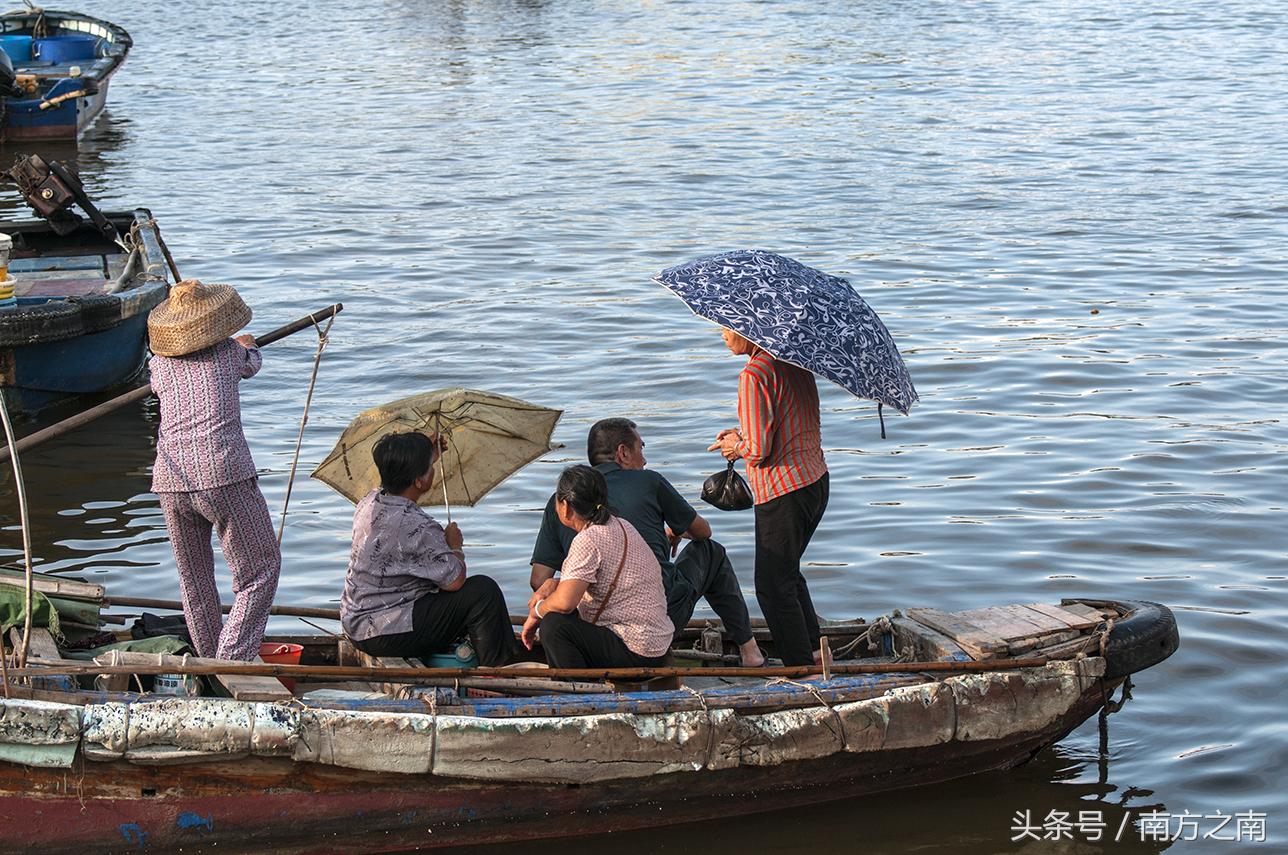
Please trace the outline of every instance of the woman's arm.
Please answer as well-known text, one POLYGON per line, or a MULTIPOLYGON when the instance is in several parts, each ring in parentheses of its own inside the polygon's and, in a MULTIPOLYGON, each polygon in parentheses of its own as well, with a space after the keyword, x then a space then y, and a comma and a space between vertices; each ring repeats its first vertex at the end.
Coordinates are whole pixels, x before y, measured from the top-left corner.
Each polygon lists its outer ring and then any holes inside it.
POLYGON ((562 613, 570 613, 580 604, 590 584, 588 581, 573 579, 562 579, 550 596, 534 604, 533 609, 534 614, 539 607, 542 615, 553 612, 562 613))
POLYGON ((262 366, 262 355, 259 350, 255 338, 252 334, 247 333, 236 337, 234 340, 246 350, 246 361, 242 368, 241 379, 247 379, 254 376, 262 366))
POLYGON ((521 640, 528 649, 532 649, 541 619, 550 612, 571 613, 582 600, 589 586, 590 581, 575 579, 562 579, 550 596, 544 599, 534 599, 528 616, 521 631, 521 640))
MULTIPOLYGON (((414 556, 416 560, 407 562, 409 571, 431 582, 441 590, 449 592, 459 590, 465 581, 467 568, 463 551, 463 536, 455 523, 450 523, 445 529, 418 511, 404 515, 402 525, 413 526, 411 533, 400 538, 406 555, 414 556)), ((396 537, 401 533, 394 531, 389 533, 396 537)))
POLYGON ((732 449, 752 466, 760 465, 771 453, 772 433, 774 418, 773 405, 765 379, 750 365, 740 374, 738 399, 739 437, 732 449))

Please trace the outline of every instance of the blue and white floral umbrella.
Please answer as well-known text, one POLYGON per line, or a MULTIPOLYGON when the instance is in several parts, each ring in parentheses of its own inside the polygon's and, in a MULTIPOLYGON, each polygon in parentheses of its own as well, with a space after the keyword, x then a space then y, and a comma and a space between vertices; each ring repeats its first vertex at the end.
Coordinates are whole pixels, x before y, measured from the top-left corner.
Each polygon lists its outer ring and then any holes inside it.
POLYGON ((836 383, 854 395, 878 402, 878 415, 882 405, 889 405, 906 415, 918 397, 905 364, 885 324, 845 279, 831 276, 785 256, 762 250, 740 250, 698 259, 663 271, 653 279, 679 296, 694 313, 742 335, 778 359, 794 364, 836 383))

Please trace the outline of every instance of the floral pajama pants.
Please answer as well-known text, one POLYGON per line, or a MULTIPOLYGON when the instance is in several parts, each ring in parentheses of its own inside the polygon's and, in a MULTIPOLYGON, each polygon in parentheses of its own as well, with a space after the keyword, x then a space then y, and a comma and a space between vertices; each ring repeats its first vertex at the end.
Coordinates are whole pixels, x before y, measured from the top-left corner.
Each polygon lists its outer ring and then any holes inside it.
POLYGON ((248 662, 257 656, 279 579, 281 556, 267 505, 255 477, 224 486, 190 492, 158 493, 176 560, 186 621, 199 656, 248 662), (232 574, 234 600, 227 621, 223 621, 214 572, 212 529, 219 537, 222 551, 232 574))

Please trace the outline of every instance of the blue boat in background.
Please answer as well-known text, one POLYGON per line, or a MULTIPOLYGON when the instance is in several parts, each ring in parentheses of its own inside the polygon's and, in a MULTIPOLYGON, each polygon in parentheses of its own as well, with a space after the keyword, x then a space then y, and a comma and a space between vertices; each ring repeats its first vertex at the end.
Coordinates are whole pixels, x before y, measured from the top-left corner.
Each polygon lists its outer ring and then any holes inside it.
POLYGON ((153 216, 146 208, 120 213, 101 213, 85 195, 78 177, 64 166, 33 155, 6 172, 43 220, 0 221, 0 390, 11 413, 30 414, 73 397, 106 391, 138 379, 144 369, 147 353, 147 313, 168 296, 170 261, 153 216), (85 211, 88 219, 70 211, 73 204, 85 211))
POLYGON ((31 140, 73 140, 96 119, 105 106, 110 79, 125 60, 133 41, 122 27, 88 16, 73 12, 33 9, 0 15, 0 94, 0 141, 31 140))

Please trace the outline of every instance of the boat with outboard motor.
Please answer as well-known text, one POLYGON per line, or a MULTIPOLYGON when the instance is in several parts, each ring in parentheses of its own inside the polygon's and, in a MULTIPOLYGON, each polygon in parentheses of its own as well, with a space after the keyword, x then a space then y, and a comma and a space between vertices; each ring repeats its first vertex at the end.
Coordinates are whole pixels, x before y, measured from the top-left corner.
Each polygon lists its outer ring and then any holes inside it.
POLYGON ((8 171, 44 220, 0 221, 0 390, 11 413, 31 414, 72 397, 107 391, 136 379, 143 372, 146 356, 146 319, 149 311, 167 297, 169 284, 164 247, 151 212, 144 208, 120 212, 99 212, 85 195, 78 178, 60 164, 32 156, 8 171), (86 211, 87 219, 70 212, 74 204, 86 211))
MULTIPOLYGON (((32 651, 27 686, 11 686, 0 715, 0 815, 11 845, 32 853, 147 848, 272 852, 391 851, 642 828, 840 799, 1020 765, 1108 706, 1129 676, 1169 657, 1180 641, 1170 610, 1153 603, 1085 599, 948 612, 909 608, 872 621, 833 622, 824 628, 833 657, 826 674, 810 676, 807 669, 726 668, 736 647, 715 622, 694 621, 678 637, 672 660, 694 662, 696 667, 624 672, 425 668, 406 660, 351 660, 346 640, 320 635, 268 639, 298 646, 303 665, 233 664, 152 653, 101 652, 90 661, 68 662, 50 643, 32 651), (157 694, 160 672, 210 675, 229 697, 176 697, 157 694), (265 674, 293 679, 291 690, 265 674)), ((74 583, 58 579, 49 597, 80 597, 74 583)), ((759 626, 756 636, 771 654, 773 639, 759 626)), ((319 618, 327 610, 297 610, 319 618)))
POLYGON ((0 15, 0 142, 26 140, 74 140, 96 119, 105 107, 110 80, 126 59, 133 41, 123 27, 79 13, 32 8, 0 15))

